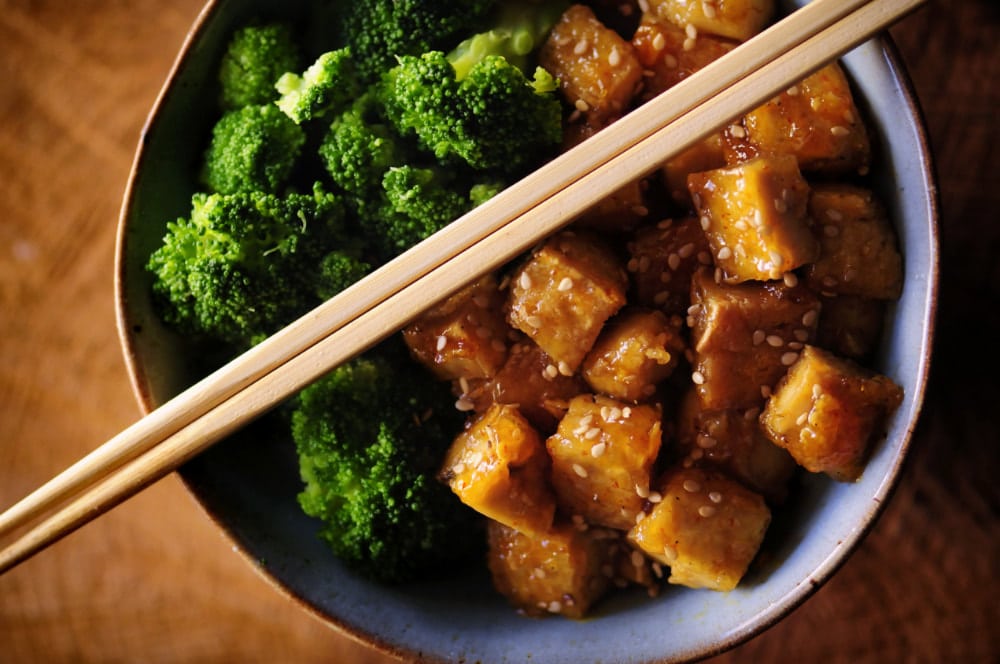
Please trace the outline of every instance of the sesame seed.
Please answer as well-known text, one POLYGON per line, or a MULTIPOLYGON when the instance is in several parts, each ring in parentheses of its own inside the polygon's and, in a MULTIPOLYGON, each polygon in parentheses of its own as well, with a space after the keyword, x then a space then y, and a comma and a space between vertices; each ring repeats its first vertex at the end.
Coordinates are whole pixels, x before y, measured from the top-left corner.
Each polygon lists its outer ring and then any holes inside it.
POLYGON ((781 357, 781 361, 782 365, 787 366, 794 364, 797 360, 800 355, 796 352, 785 352, 781 357))
POLYGON ((732 250, 728 247, 722 247, 717 254, 717 258, 720 260, 727 260, 732 258, 733 254, 732 250))
POLYGON ((830 219, 834 221, 839 221, 843 220, 843 213, 838 210, 831 208, 829 208, 825 211, 825 215, 830 219))
POLYGON ((591 440, 599 436, 601 432, 600 428, 596 427, 592 427, 587 430, 584 436, 586 439, 591 440))
POLYGON ((703 385, 705 382, 705 378, 703 374, 699 371, 694 371, 691 376, 693 382, 697 385, 703 385))
POLYGON ((698 446, 703 449, 710 449, 714 447, 718 444, 718 440, 710 436, 700 434, 697 438, 696 442, 698 446))
POLYGON ((754 331, 752 338, 753 345, 756 346, 762 344, 766 339, 766 333, 762 330, 759 329, 754 331))
POLYGON ((649 494, 648 487, 642 486, 636 483, 635 488, 636 493, 639 497, 644 499, 648 497, 649 494))
POLYGON ((666 44, 665 38, 663 34, 658 32, 654 38, 652 42, 652 47, 657 51, 661 51, 665 48, 666 44))
POLYGON ((730 125, 729 132, 733 137, 738 139, 742 139, 746 137, 746 131, 741 125, 730 125))
POLYGON ((543 322, 541 318, 537 316, 530 316, 526 318, 526 323, 531 327, 537 329, 543 327, 543 322))
POLYGON ((573 287, 573 282, 571 278, 565 276, 560 282, 558 286, 558 290, 563 292, 571 290, 573 287))
POLYGON ((793 335, 796 339, 798 341, 803 343, 807 341, 809 337, 809 331, 802 329, 797 329, 793 331, 793 335))
POLYGON ((666 230, 672 227, 673 223, 673 219, 668 218, 664 219, 657 223, 656 227, 660 230, 666 230))
POLYGON ((580 419, 580 425, 589 427, 593 419, 593 414, 589 412, 580 419))
POLYGON ((532 288, 532 280, 530 276, 527 272, 522 272, 519 278, 518 284, 521 288, 526 290, 532 288))
POLYGON ((806 423, 807 419, 807 413, 801 413, 796 419, 796 425, 800 427, 806 423))
POLYGON ((744 414, 744 418, 749 421, 755 420, 759 416, 760 412, 759 408, 754 407, 747 410, 744 414))
POLYGON ((604 421, 608 421, 610 414, 610 406, 601 406, 600 413, 601 417, 604 421))
POLYGON ((663 57, 663 62, 665 66, 669 69, 673 69, 677 68, 679 64, 677 59, 674 55, 670 53, 666 53, 663 57))
POLYGON ((701 485, 698 481, 691 479, 683 481, 682 488, 689 493, 698 493, 701 489, 701 485))
POLYGON ((590 106, 585 100, 581 99, 577 99, 574 104, 574 108, 582 113, 586 113, 590 110, 590 106))
POLYGON ((648 216, 649 210, 646 206, 640 205, 636 205, 631 208, 633 214, 637 216, 643 217, 648 216))
POLYGON ((606 449, 606 443, 602 441, 592 446, 590 453, 593 458, 599 458, 605 453, 606 449))
POLYGON ((455 408, 460 411, 467 412, 473 410, 474 404, 469 399, 463 398, 459 398, 455 403, 455 408))
POLYGON ((707 505, 699 507, 698 512, 699 515, 706 518, 713 516, 717 510, 713 506, 707 505))
POLYGON ((695 247, 694 243, 687 243, 680 248, 677 253, 680 258, 685 259, 691 256, 694 251, 695 247))
POLYGON ((549 364, 544 368, 544 373, 545 377, 550 378, 555 378, 558 374, 558 369, 554 364, 549 364))
POLYGON ((470 388, 469 383, 467 378, 463 376, 459 380, 459 386, 462 394, 465 395, 469 394, 470 388))
POLYGON ((676 270, 680 267, 681 260, 680 256, 676 253, 672 253, 668 255, 667 263, 670 270, 676 270))
MULTIPOLYGON (((661 306, 667 302, 670 297, 671 293, 668 291, 659 291, 653 298, 653 303, 657 305, 661 306)), ((667 272, 663 274, 668 274, 667 272)))
POLYGON ((447 337, 444 335, 438 335, 436 342, 436 351, 440 352, 446 347, 447 341, 447 337))
POLYGON ((749 226, 747 224, 744 220, 741 219, 736 221, 733 225, 737 230, 742 231, 740 232, 749 230, 749 226))
POLYGON ((706 0, 703 2, 703 6, 702 10, 705 17, 709 19, 714 19, 717 14, 715 6, 706 0))
POLYGON ((844 137, 850 135, 850 130, 845 127, 837 125, 830 128, 831 134, 836 137, 844 137))
POLYGON ((697 256, 698 262, 703 265, 709 265, 712 263, 712 259, 710 253, 706 251, 700 251, 697 256))
POLYGON ((663 550, 664 558, 667 560, 668 564, 673 562, 677 560, 678 556, 677 550, 669 545, 665 545, 663 550))
POLYGON ((702 229, 706 231, 710 228, 710 218, 706 215, 702 215, 699 220, 702 229))
POLYGON ((566 376, 573 376, 573 370, 568 363, 564 361, 560 361, 557 366, 559 374, 566 376))
POLYGON ((582 478, 587 478, 588 474, 587 470, 579 464, 573 463, 572 468, 575 474, 582 478))
POLYGON ((684 28, 686 36, 690 39, 696 39, 698 35, 698 31, 695 25, 689 23, 684 28))
POLYGON ((802 318, 802 324, 807 327, 810 327, 816 324, 818 317, 818 311, 814 309, 805 313, 802 318))
POLYGON ((797 286, 799 282, 797 275, 792 272, 785 272, 782 278, 785 285, 790 288, 793 288, 797 286))
POLYGON ((771 387, 767 385, 760 385, 760 392, 762 397, 766 399, 770 397, 772 393, 771 387))
POLYGON ((780 336, 776 335, 768 335, 766 338, 766 342, 772 347, 779 347, 784 344, 784 340, 780 336))
POLYGON ((797 96, 800 94, 800 90, 798 86, 793 85, 786 90, 786 93, 790 96, 797 96))
POLYGON ((643 564, 645 559, 641 552, 634 550, 630 556, 630 561, 634 567, 641 567, 643 564))
POLYGON ((685 39, 682 45, 682 48, 685 52, 693 50, 696 44, 696 39, 690 37, 685 39))
POLYGON ((585 38, 578 41, 575 45, 573 51, 575 55, 582 55, 586 52, 590 45, 588 40, 585 38))
POLYGON ((722 501, 723 497, 721 493, 716 491, 713 491, 708 494, 709 499, 714 503, 718 504, 722 501))
POLYGON ((638 0, 638 4, 641 11, 645 13, 649 12, 650 8, 648 0, 638 0))
POLYGON ((661 503, 663 499, 662 495, 658 492, 653 491, 649 493, 647 500, 651 503, 656 504, 661 503))
POLYGON ((645 255, 640 258, 639 262, 638 269, 640 273, 644 273, 649 270, 650 264, 650 257, 645 255))
POLYGON ((699 448, 691 451, 689 456, 693 460, 697 460, 701 459, 704 455, 704 451, 699 448))
POLYGON ((610 66, 614 67, 620 64, 621 58, 620 54, 617 48, 613 48, 609 54, 608 58, 608 62, 610 66))
POLYGON ((631 408, 627 406, 622 409, 622 415, 623 419, 627 419, 631 416, 632 412, 631 408))
POLYGON ((552 613, 559 613, 563 607, 559 601, 554 600, 548 604, 548 611, 552 613))
POLYGON ((771 261, 775 266, 779 265, 782 261, 782 256, 779 252, 775 250, 770 250, 769 255, 771 261))

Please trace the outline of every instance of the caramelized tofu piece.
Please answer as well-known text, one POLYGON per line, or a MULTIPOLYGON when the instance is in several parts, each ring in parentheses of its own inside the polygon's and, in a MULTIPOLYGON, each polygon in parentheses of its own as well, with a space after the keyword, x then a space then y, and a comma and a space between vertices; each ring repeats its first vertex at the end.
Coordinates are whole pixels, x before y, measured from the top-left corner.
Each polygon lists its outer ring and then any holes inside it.
POLYGON ((810 189, 800 172, 795 158, 790 155, 761 156, 735 166, 689 175, 688 187, 710 245, 716 266, 720 268, 725 282, 736 283, 752 280, 763 281, 782 278, 787 273, 815 260, 819 254, 819 245, 808 224, 806 214, 810 189))
POLYGON ((866 128, 854 103, 847 79, 839 65, 833 63, 818 71, 745 116, 744 123, 747 145, 756 154, 785 153, 795 155, 802 171, 832 174, 867 173, 871 155, 870 143, 866 128))
POLYGON ((742 578, 759 549, 771 519, 771 513, 761 496, 717 471, 695 468, 678 468, 668 472, 659 485, 660 501, 655 503, 651 512, 631 529, 628 536, 631 542, 653 559, 670 566, 669 582, 690 587, 726 591, 734 589, 742 578))
POLYGON ((709 64, 734 48, 738 42, 709 35, 698 35, 694 39, 681 27, 669 21, 658 18, 652 14, 644 14, 640 24, 633 36, 632 42, 639 60, 646 71, 642 96, 643 100, 651 99, 709 64))
POLYGON ((556 523, 547 534, 526 534, 496 522, 490 522, 487 527, 488 545, 488 564, 495 588, 515 606, 532 616, 557 614, 576 619, 583 618, 596 601, 602 597, 610 586, 610 577, 602 572, 611 562, 611 546, 603 531, 577 528, 567 523, 556 523))
POLYGON ((623 401, 636 402, 648 400, 655 395, 658 384, 673 373, 685 348, 678 326, 671 323, 670 319, 660 311, 648 309, 632 309, 618 315, 609 321, 582 366, 583 377, 594 391, 623 401))
POLYGON ((694 204, 687 183, 690 174, 724 168, 727 164, 726 151, 724 145, 724 132, 717 132, 684 150, 680 154, 664 163, 661 168, 662 181, 672 201, 686 209, 694 209, 694 204))
POLYGON ((812 472, 825 473, 838 481, 855 481, 861 476, 871 442, 885 418, 900 405, 904 391, 890 379, 865 369, 854 363, 812 346, 807 346, 782 380, 769 400, 760 419, 763 430, 776 444, 787 449, 800 465, 812 472))
POLYGON ((806 269, 808 285, 821 293, 835 295, 851 295, 873 299, 894 300, 901 295, 903 277, 902 258, 896 246, 896 235, 883 209, 870 190, 850 185, 822 185, 815 188, 809 201, 809 211, 815 223, 821 246, 819 258, 806 269))
POLYGON ((773 0, 648 0, 650 12, 681 27, 692 26, 691 38, 696 39, 701 32, 712 34, 741 41, 745 41, 759 32, 773 16, 775 8, 773 0))
POLYGON ((627 269, 633 284, 636 304, 646 307, 659 309, 669 315, 685 316, 690 303, 690 286, 693 273, 701 267, 712 264, 707 238, 697 218, 690 217, 676 221, 668 219, 639 229, 631 242, 627 243, 629 254, 627 269))
POLYGON ((472 422, 455 440, 446 455, 440 475, 462 502, 485 516, 523 532, 543 534, 552 526, 555 510, 555 500, 548 483, 549 463, 541 437, 519 412, 516 406, 495 405, 472 422))
POLYGON ((703 408, 710 410, 743 409, 762 405, 776 383, 796 360, 804 345, 814 340, 821 302, 813 292, 801 285, 789 286, 782 282, 747 283, 734 285, 716 283, 707 269, 695 274, 692 283, 692 303, 689 320, 694 361, 693 381, 703 408))
POLYGON ((567 9, 551 31, 539 54, 539 64, 559 80, 564 95, 570 104, 587 117, 600 120, 620 116, 629 108, 636 90, 642 79, 642 68, 630 43, 598 20, 590 8, 576 3, 567 9))
POLYGON ((618 258, 601 240, 582 234, 563 232, 546 241, 513 275, 510 288, 508 320, 512 326, 522 331, 552 357, 560 373, 573 374, 596 340, 604 323, 625 304, 627 280, 618 258))
POLYGON ((837 355, 859 361, 869 358, 876 348, 882 331, 886 310, 886 301, 842 295, 834 297, 821 297, 822 305, 822 314, 819 320, 815 343, 819 347, 829 350, 837 355))
POLYGON ((684 466, 708 466, 717 468, 763 496, 771 504, 781 504, 787 495, 788 484, 796 468, 796 463, 787 451, 771 442, 762 432, 758 422, 760 408, 707 411, 702 409, 696 392, 691 390, 684 396, 677 422, 677 448, 683 456, 684 466))
POLYGON ((524 340, 512 345, 505 365, 492 378, 479 384, 470 391, 466 397, 475 411, 483 412, 493 404, 508 404, 517 405, 522 415, 526 418, 541 432, 552 433, 565 413, 571 398, 586 391, 588 386, 579 375, 560 371, 556 362, 531 341, 524 340))
POLYGON ((498 289, 496 279, 491 273, 459 291, 403 329, 403 337, 412 355, 440 378, 445 380, 486 378, 496 373, 505 361, 507 352, 506 338, 508 327, 502 310, 503 296, 498 289))
POLYGON ((581 516, 587 523, 625 530, 633 526, 648 493, 651 469, 661 446, 661 410, 657 405, 632 405, 599 395, 581 395, 571 400, 568 412, 560 423, 556 433, 549 437, 545 444, 552 461, 552 481, 560 507, 568 514, 581 516))

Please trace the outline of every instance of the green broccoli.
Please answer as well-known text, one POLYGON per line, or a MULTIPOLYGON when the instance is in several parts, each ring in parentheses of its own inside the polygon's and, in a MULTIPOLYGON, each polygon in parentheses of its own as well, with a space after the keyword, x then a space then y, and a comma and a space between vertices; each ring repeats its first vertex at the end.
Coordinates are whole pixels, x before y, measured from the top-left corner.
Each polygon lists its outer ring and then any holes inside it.
POLYGON ((223 110, 233 110, 244 106, 269 104, 279 98, 274 84, 284 72, 297 71, 301 66, 302 57, 294 33, 288 25, 282 23, 251 24, 236 30, 230 40, 219 67, 218 78, 220 86, 220 104, 223 110))
POLYGON ((329 299, 344 289, 358 281, 370 272, 372 268, 370 264, 359 258, 357 252, 340 249, 331 252, 322 258, 315 278, 314 289, 317 295, 323 300, 329 299))
POLYGON ((389 255, 395 255, 428 237, 453 221, 471 208, 471 198, 468 192, 459 193, 440 169, 403 166, 390 168, 383 177, 384 205, 375 216, 373 229, 382 242, 384 252, 389 255))
POLYGON ((449 49, 463 37, 478 31, 496 0, 357 0, 342 3, 344 10, 339 22, 341 29, 341 40, 352 48, 362 80, 367 83, 375 82, 383 72, 394 66, 397 56, 419 54, 431 49, 449 49))
POLYGON ((282 197, 260 192, 244 192, 233 194, 193 194, 191 215, 169 224, 163 243, 151 256, 147 267, 154 275, 153 290, 164 320, 184 331, 242 349, 251 346, 321 303, 316 290, 324 256, 339 247, 352 245, 344 239, 343 208, 339 198, 318 188, 311 194, 292 193, 282 197))
POLYGON ((454 498, 447 486, 436 480, 437 469, 451 439, 461 427, 462 417, 451 404, 447 387, 408 368, 384 346, 342 365, 300 393, 291 416, 291 428, 305 487, 298 497, 304 512, 323 521, 320 533, 338 557, 362 573, 385 582, 404 582, 467 557, 481 546, 482 534, 474 514, 454 498))
POLYGON ((305 132, 273 104, 249 106, 225 113, 213 128, 210 143, 204 155, 200 181, 212 193, 228 194, 253 191, 276 193, 288 182, 306 140, 305 132))
POLYGON ((280 96, 276 105, 297 125, 330 112, 338 112, 360 93, 360 87, 349 47, 324 53, 300 75, 294 72, 286 72, 277 80, 275 87, 280 96))

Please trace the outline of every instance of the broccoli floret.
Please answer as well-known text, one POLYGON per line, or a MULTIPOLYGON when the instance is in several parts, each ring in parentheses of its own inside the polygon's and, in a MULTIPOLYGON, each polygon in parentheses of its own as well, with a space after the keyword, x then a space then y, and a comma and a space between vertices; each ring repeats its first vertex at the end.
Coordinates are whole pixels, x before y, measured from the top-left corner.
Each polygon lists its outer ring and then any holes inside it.
POLYGON ((365 95, 333 121, 318 150, 321 160, 334 182, 345 192, 362 201, 378 196, 381 189, 383 177, 390 167, 402 165, 412 158, 409 150, 400 145, 399 139, 390 128, 380 121, 371 95, 365 95))
POLYGON ((447 387, 411 369, 380 346, 373 352, 342 365, 300 393, 291 416, 292 435, 297 450, 304 489, 298 497, 304 512, 323 521, 320 533, 338 557, 357 570, 379 581, 404 582, 470 555, 482 536, 472 512, 459 503, 435 476, 443 454, 455 432, 460 430, 461 418, 451 404, 447 387))
POLYGON ((507 61, 526 72, 530 70, 531 56, 541 45, 568 5, 563 2, 539 2, 531 0, 502 2, 495 15, 490 18, 491 28, 466 39, 449 53, 448 58, 455 69, 458 80, 465 78, 476 63, 491 55, 502 55, 507 61))
POLYGON ((301 54, 294 35, 289 26, 281 23, 249 25, 238 29, 231 38, 220 64, 218 78, 220 85, 220 105, 225 110, 233 110, 244 106, 269 104, 279 97, 274 87, 275 83, 284 72, 297 71, 301 66, 301 54))
POLYGON ((201 173, 201 181, 210 193, 226 194, 255 191, 277 193, 288 182, 306 140, 305 132, 274 105, 269 104, 260 106, 249 106, 225 113, 214 126, 210 143, 205 153, 201 173))
POLYGON ((362 278, 371 271, 372 266, 357 256, 354 252, 342 250, 334 250, 325 256, 320 263, 314 286, 315 291, 319 298, 325 300, 330 298, 362 278))
POLYGON ((360 87, 349 47, 324 53, 300 75, 294 72, 286 72, 277 80, 275 87, 280 96, 277 102, 278 107, 297 125, 330 112, 338 112, 360 93, 360 87))
POLYGON ((351 246, 344 237, 342 204, 338 198, 317 188, 312 194, 290 194, 281 197, 260 192, 227 194, 193 194, 191 215, 169 224, 163 243, 152 255, 147 266, 154 276, 153 291, 165 321, 190 334, 244 348, 253 345, 319 304, 315 286, 324 256, 340 246, 351 246))
POLYGON ((385 202, 376 222, 376 231, 383 243, 383 251, 390 255, 397 254, 431 235, 450 223, 470 209, 471 200, 468 194, 461 194, 451 188, 442 172, 438 169, 403 166, 391 168, 385 175, 383 182, 385 202))
POLYGON ((496 0, 357 0, 343 3, 344 11, 340 21, 342 41, 350 46, 356 59, 362 80, 367 83, 375 82, 384 71, 393 66, 397 56, 419 54, 432 49, 449 49, 463 37, 478 31, 496 0))

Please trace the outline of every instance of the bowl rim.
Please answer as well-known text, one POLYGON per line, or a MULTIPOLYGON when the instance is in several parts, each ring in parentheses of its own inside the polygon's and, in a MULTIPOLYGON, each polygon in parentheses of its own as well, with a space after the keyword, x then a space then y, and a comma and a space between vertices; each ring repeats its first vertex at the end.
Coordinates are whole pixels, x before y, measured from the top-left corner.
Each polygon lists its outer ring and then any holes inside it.
MULTIPOLYGON (((920 299, 924 306, 921 317, 925 327, 909 419, 892 464, 879 485, 859 527, 843 545, 834 548, 809 576, 772 604, 766 613, 741 630, 727 634, 712 646, 676 653, 678 662, 699 659, 723 653, 761 634, 786 617, 809 598, 845 564, 875 526, 898 484, 902 470, 910 456, 909 451, 926 394, 937 313, 939 282, 939 194, 925 118, 909 74, 890 34, 887 32, 871 40, 880 52, 913 121, 920 162, 921 181, 927 196, 925 211, 929 236, 926 294, 920 299)), ((127 226, 133 212, 139 176, 148 159, 147 148, 150 134, 154 132, 174 91, 177 78, 194 56, 194 49, 225 1, 207 0, 189 29, 143 124, 123 195, 115 240, 114 285, 116 326, 131 387, 142 413, 146 415, 157 407, 146 368, 141 361, 129 319, 129 305, 125 287, 126 276, 127 226)), ((440 661, 428 655, 414 652, 391 642, 372 630, 359 628, 336 616, 329 615, 285 585, 264 567, 234 534, 222 518, 200 499, 196 488, 182 467, 177 474, 199 508, 222 532, 232 547, 267 584, 323 623, 358 642, 390 656, 421 661, 440 661)))

